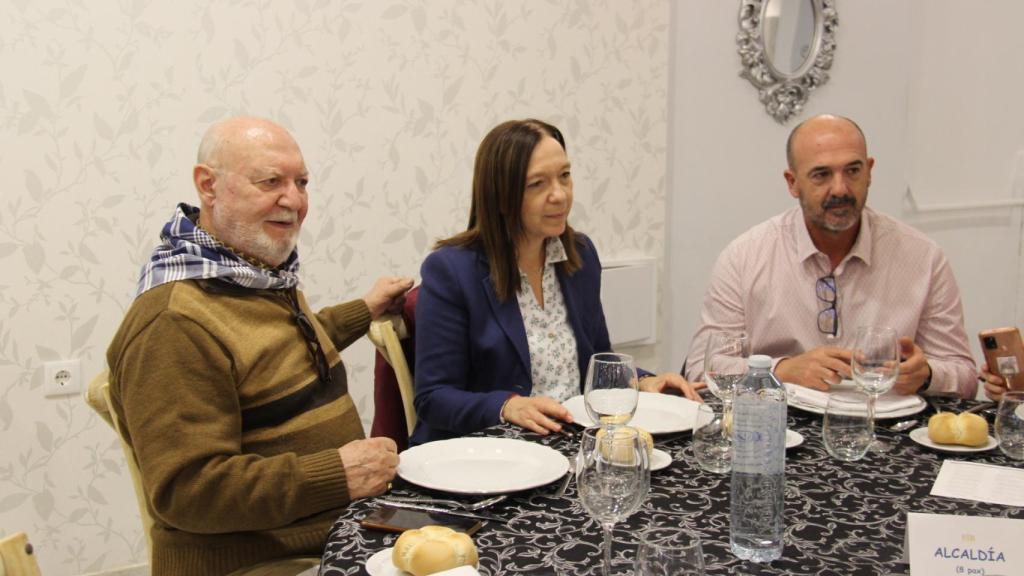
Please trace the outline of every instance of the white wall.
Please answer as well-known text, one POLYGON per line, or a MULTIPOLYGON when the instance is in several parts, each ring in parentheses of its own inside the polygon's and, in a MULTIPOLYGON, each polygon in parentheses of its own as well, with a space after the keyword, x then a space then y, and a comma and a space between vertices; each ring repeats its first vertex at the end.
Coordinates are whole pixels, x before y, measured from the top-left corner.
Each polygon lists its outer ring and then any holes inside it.
MULTIPOLYGON (((661 254, 664 248, 669 14, 665 0, 612 1, 390 0, 386 2, 137 0, 0 0, 0 169, 7 177, 0 203, 0 533, 28 531, 47 575, 78 574, 146 559, 130 482, 114 435, 78 398, 44 399, 41 388, 41 361, 80 357, 87 377, 102 369, 106 346, 129 304, 139 269, 177 201, 196 202, 189 175, 200 135, 211 122, 242 111, 267 116, 293 129, 311 171, 311 209, 300 240, 304 286, 314 306, 361 296, 377 275, 399 273, 415 276, 432 240, 465 227, 473 154, 484 133, 501 120, 534 115, 557 123, 566 134, 577 189, 573 225, 591 234, 605 259, 661 254)), ((367 425, 372 414, 371 348, 364 341, 343 352, 355 401, 367 425)), ((637 350, 643 366, 658 356, 657 345, 637 350)))
MULTIPOLYGON (((927 3, 927 10, 918 10, 912 23, 914 39, 908 101, 908 132, 911 136, 907 179, 919 204, 960 204, 1024 198, 1024 58, 1024 39, 1018 27, 1024 16, 1024 4, 1014 0, 989 0, 985 2, 940 1, 927 3)), ((909 215, 907 219, 941 243, 955 270, 962 289, 967 327, 976 359, 983 361, 975 333, 984 328, 1011 325, 1024 327, 1024 233, 1022 229, 1024 209, 997 209, 909 215)))
POLYGON ((1015 1, 957 2, 866 0, 838 3, 839 25, 831 81, 813 94, 803 113, 782 127, 764 112, 752 85, 738 77, 740 63, 735 44, 738 7, 732 2, 694 0, 673 4, 673 42, 669 187, 670 220, 668 258, 671 286, 670 366, 681 365, 694 332, 709 272, 724 244, 749 227, 793 205, 783 180, 785 136, 797 122, 817 113, 832 112, 856 119, 867 135, 869 151, 876 159, 869 204, 919 227, 944 247, 962 288, 969 335, 991 325, 1024 324, 1019 276, 1021 241, 1019 210, 924 218, 905 209, 904 193, 908 182, 913 183, 918 203, 1007 197, 1011 194, 1012 160, 1024 143, 1019 95, 1024 89, 1021 56, 1024 46, 1014 27, 1024 13, 1024 7, 1015 1))

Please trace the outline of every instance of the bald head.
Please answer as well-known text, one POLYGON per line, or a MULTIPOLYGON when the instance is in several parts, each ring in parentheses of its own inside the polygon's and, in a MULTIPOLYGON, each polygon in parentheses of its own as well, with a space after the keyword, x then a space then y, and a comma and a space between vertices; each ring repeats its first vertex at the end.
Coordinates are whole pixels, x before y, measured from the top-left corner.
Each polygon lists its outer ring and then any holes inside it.
POLYGON ((286 129, 274 122, 263 118, 248 116, 238 116, 215 123, 208 128, 200 144, 197 155, 197 163, 217 168, 227 165, 231 165, 238 160, 238 153, 254 146, 262 147, 275 145, 293 146, 298 150, 298 145, 286 129))
POLYGON ((787 140, 786 151, 788 167, 792 171, 796 171, 797 157, 797 149, 800 145, 805 143, 805 138, 812 138, 824 132, 842 132, 854 130, 863 144, 866 157, 866 139, 859 125, 851 119, 841 116, 824 114, 812 117, 797 125, 791 132, 787 140))

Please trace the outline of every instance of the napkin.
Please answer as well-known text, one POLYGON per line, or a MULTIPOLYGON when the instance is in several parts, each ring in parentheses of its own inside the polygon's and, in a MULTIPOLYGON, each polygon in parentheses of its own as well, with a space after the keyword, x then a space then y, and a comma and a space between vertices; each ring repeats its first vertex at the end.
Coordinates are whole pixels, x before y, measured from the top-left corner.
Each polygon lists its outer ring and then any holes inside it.
MULTIPOLYGON (((785 382, 789 403, 801 405, 811 408, 820 409, 823 413, 828 403, 829 393, 785 382)), ((878 397, 876 404, 876 416, 911 409, 920 405, 922 399, 915 395, 899 395, 891 391, 878 397)))

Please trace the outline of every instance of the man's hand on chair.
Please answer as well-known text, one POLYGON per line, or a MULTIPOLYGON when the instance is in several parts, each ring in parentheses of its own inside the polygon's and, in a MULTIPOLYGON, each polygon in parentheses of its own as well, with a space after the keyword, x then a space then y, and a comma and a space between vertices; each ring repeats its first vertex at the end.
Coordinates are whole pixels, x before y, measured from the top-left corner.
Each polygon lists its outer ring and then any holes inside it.
POLYGON ((413 285, 413 279, 401 277, 383 277, 378 279, 368 293, 363 297, 369 309, 373 320, 386 313, 400 314, 404 305, 405 294, 413 285))

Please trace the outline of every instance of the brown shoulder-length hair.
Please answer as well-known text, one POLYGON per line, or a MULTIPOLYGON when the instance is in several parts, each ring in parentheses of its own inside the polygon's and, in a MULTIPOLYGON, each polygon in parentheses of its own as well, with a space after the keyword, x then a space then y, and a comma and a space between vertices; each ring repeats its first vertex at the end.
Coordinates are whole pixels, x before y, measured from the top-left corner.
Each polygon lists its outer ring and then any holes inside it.
MULTIPOLYGON (((535 119, 506 121, 492 129, 481 142, 476 155, 472 191, 472 202, 467 230, 452 237, 438 241, 435 246, 481 247, 489 261, 491 279, 498 299, 503 302, 521 291, 515 241, 525 235, 521 214, 529 162, 535 147, 544 137, 552 137, 566 150, 564 137, 556 127, 535 119)), ((567 224, 561 238, 568 260, 556 264, 564 274, 572 274, 581 267, 575 231, 567 224)))

